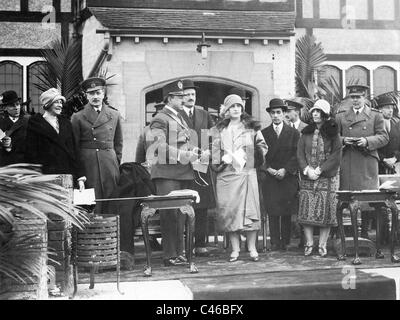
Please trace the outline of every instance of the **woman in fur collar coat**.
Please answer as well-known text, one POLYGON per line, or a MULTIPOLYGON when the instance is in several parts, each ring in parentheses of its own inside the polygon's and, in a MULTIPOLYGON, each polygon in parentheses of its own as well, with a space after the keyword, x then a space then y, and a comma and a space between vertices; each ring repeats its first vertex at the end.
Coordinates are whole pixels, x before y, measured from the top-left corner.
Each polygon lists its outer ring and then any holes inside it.
POLYGON ((59 93, 57 89, 53 88, 48 90, 41 95, 40 100, 44 110, 44 114, 38 113, 30 117, 27 128, 27 136, 25 157, 25 161, 29 163, 38 164, 42 164, 42 172, 45 174, 71 174, 78 180, 79 188, 84 190, 84 183, 86 179, 83 168, 79 161, 78 152, 75 145, 71 122, 60 115, 62 108, 62 104, 66 99, 59 93))
POLYGON ((338 173, 342 154, 342 145, 340 140, 338 127, 335 121, 330 118, 330 106, 328 102, 324 100, 318 100, 310 111, 314 122, 302 130, 302 135, 299 141, 297 151, 297 156, 301 172, 301 176, 299 200, 299 215, 298 219, 299 223, 303 225, 306 242, 304 254, 308 256, 312 254, 313 246, 313 233, 314 227, 320 227, 319 252, 320 256, 324 257, 327 256, 327 251, 326 246, 331 227, 337 226, 336 213, 337 200, 336 193, 339 187, 339 177, 338 173))

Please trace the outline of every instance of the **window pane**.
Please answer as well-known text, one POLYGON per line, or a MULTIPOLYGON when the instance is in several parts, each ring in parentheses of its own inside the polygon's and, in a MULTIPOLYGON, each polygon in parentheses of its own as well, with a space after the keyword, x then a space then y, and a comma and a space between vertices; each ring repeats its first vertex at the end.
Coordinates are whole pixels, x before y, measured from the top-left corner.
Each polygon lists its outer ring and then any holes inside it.
POLYGON ((28 71, 28 90, 29 88, 28 96, 31 100, 29 111, 39 112, 40 110, 40 105, 39 98, 42 92, 42 91, 38 89, 36 85, 40 83, 40 81, 38 77, 43 70, 48 66, 45 62, 37 62, 30 65, 28 71))
POLYGON ((394 20, 395 18, 395 9, 394 0, 385 0, 384 2, 384 6, 382 0, 375 0, 373 1, 374 5, 374 19, 377 20, 394 20))
POLYGON ((346 11, 349 19, 353 18, 361 20, 365 20, 368 19, 368 0, 347 0, 347 2, 346 11))
MULTIPOLYGON (((361 66, 354 66, 352 67, 346 71, 346 86, 353 84, 358 84, 370 86, 369 79, 369 70, 361 66)), ((369 89, 368 91, 367 95, 368 93, 369 95, 369 89)))
POLYGON ((0 10, 13 11, 20 11, 20 0, 4 0, 0 1, 0 10))
POLYGON ((320 0, 320 18, 323 19, 339 19, 341 18, 340 5, 340 0, 320 0))
POLYGON ((303 0, 303 13, 303 18, 313 18, 313 0, 303 0))
POLYGON ((387 67, 380 67, 374 71, 374 80, 373 78, 374 86, 374 95, 376 96, 387 92, 394 91, 396 87, 395 82, 396 77, 395 74, 395 70, 391 68, 387 67))
POLYGON ((22 97, 23 89, 23 71, 22 66, 14 62, 9 61, 5 62, 0 62, 0 94, 5 91, 12 90, 16 92, 18 96, 22 97))
POLYGON ((332 105, 339 101, 341 100, 343 92, 342 83, 342 71, 338 68, 334 66, 326 65, 321 68, 318 74, 318 84, 328 93, 324 98, 332 104, 332 105))

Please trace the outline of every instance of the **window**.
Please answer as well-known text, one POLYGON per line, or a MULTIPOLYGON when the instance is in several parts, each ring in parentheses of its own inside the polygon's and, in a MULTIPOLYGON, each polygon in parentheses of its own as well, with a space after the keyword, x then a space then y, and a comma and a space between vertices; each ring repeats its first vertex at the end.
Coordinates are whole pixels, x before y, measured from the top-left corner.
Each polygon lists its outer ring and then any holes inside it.
POLYGON ((393 68, 383 66, 378 68, 374 71, 374 94, 375 96, 388 92, 396 90, 396 72, 393 68))
MULTIPOLYGON (((39 98, 42 92, 37 86, 40 82, 39 78, 38 77, 42 71, 46 68, 48 67, 47 66, 46 62, 40 61, 36 62, 35 62, 29 66, 28 67, 28 98, 31 99, 29 111, 39 112, 40 110, 40 103, 39 98)), ((56 85, 54 82, 53 86, 55 87, 56 85)))
POLYGON ((353 18, 359 20, 367 20, 368 18, 368 0, 346 0, 347 5, 346 6, 346 10, 348 19, 352 19, 353 18))
POLYGON ((374 20, 394 20, 395 18, 395 7, 394 0, 385 0, 384 2, 384 6, 382 0, 374 0, 373 3, 374 20))
POLYGON ((4 61, 0 63, 0 94, 5 91, 12 90, 16 92, 18 96, 22 97, 23 91, 23 67, 19 64, 15 62, 11 61, 4 61))
POLYGON ((346 86, 353 84, 358 84, 365 85, 369 86, 370 84, 369 74, 369 70, 364 67, 360 66, 353 66, 346 71, 346 86))
POLYGON ((341 17, 341 13, 340 0, 320 0, 320 18, 323 19, 340 19, 341 17))
POLYGON ((333 104, 339 99, 341 100, 343 94, 342 77, 342 70, 341 70, 335 66, 329 65, 325 65, 319 70, 318 75, 318 83, 327 93, 324 98, 333 104))
POLYGON ((313 0, 303 0, 302 5, 303 3, 303 18, 313 18, 314 15, 313 10, 313 0))

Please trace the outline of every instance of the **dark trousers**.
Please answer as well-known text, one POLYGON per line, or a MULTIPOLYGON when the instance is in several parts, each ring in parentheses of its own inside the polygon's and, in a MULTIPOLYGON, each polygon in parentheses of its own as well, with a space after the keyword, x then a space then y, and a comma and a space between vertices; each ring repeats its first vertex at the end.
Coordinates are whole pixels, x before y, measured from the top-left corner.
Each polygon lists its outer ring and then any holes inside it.
POLYGON ((283 245, 289 245, 290 243, 291 231, 291 216, 274 216, 268 215, 269 221, 269 225, 271 241, 271 244, 280 246, 283 245))
POLYGON ((207 228, 207 209, 196 209, 195 212, 195 247, 197 248, 206 246, 207 228))
MULTIPOLYGON (((167 210, 160 210, 160 224, 162 237, 163 257, 165 259, 173 258, 183 254, 184 248, 184 228, 186 219, 186 215, 183 215, 178 209, 171 209, 167 210)), ((185 180, 154 179, 154 182, 156 187, 157 195, 165 195, 175 190, 189 189, 191 181, 185 180)))

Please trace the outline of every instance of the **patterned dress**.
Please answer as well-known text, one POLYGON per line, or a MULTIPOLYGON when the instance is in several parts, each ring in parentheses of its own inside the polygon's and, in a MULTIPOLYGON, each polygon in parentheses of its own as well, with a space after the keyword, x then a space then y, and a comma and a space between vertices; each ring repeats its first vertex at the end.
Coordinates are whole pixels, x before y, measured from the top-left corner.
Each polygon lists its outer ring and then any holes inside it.
MULTIPOLYGON (((313 181, 303 176, 300 183, 299 206, 299 210, 298 223, 305 225, 309 225, 323 227, 330 227, 337 226, 336 212, 337 208, 337 201, 336 192, 339 187, 339 173, 337 175, 331 178, 327 178, 321 177, 315 181, 313 181)), ((319 130, 317 129, 313 133, 311 154, 309 166, 315 169, 325 162, 329 155, 325 150, 324 141, 319 130)))

